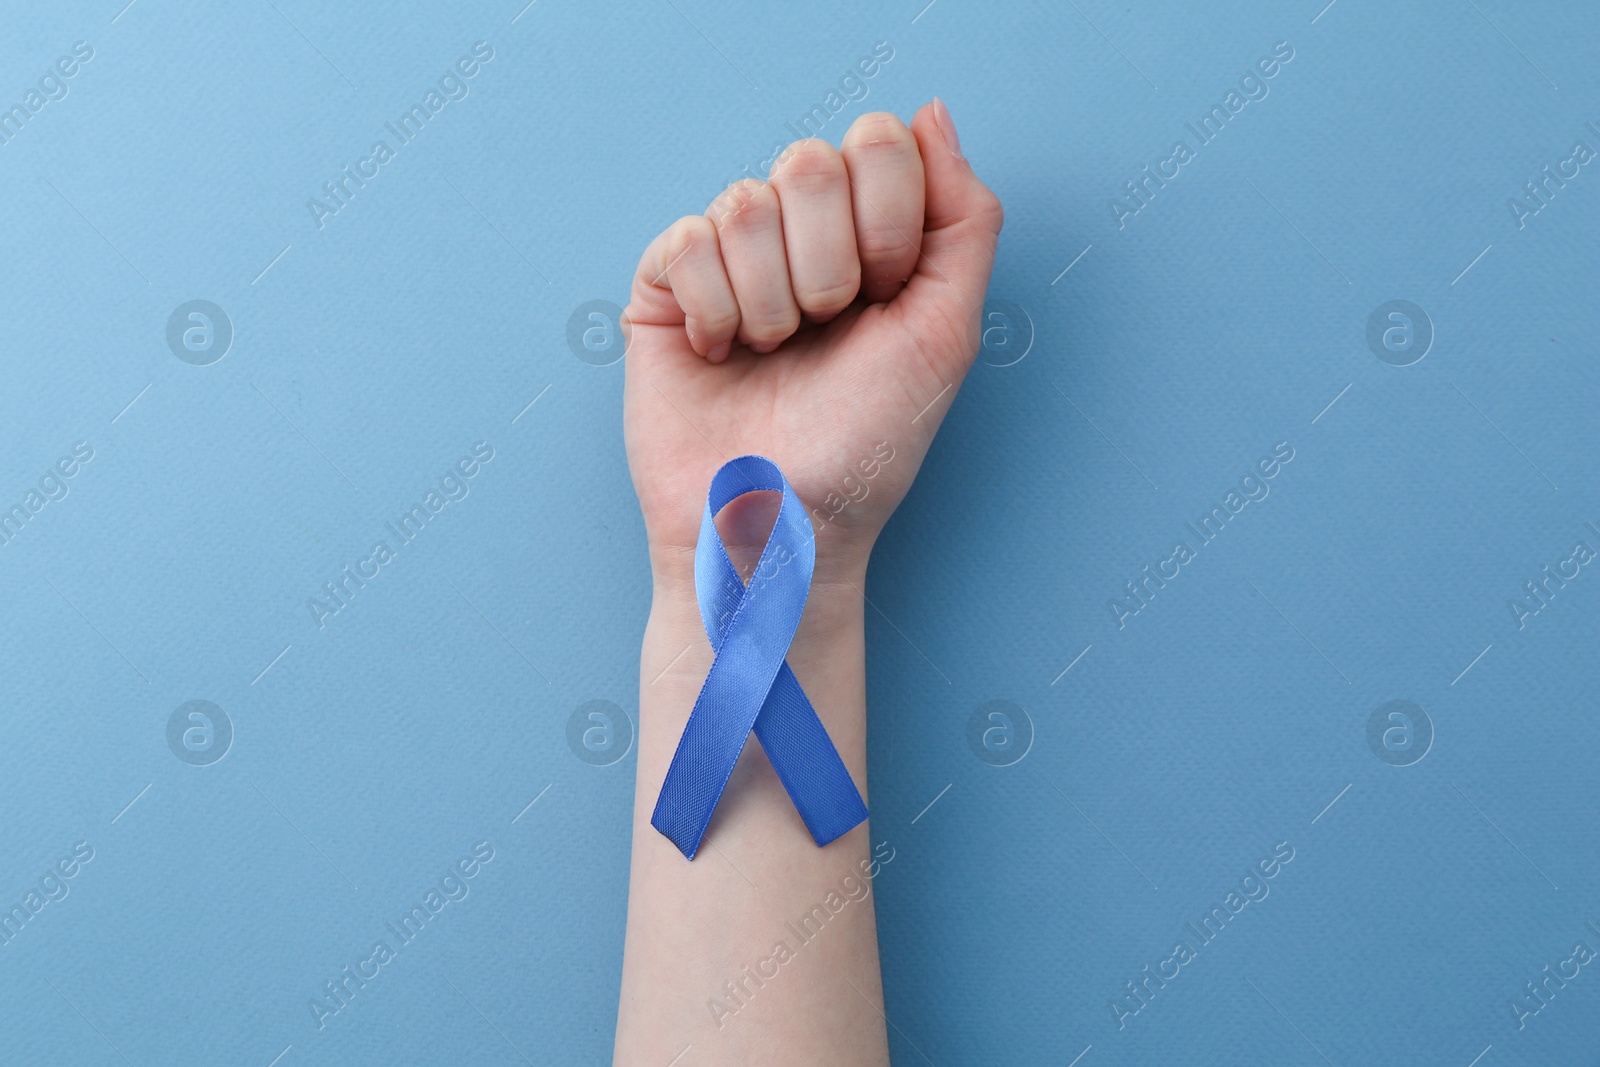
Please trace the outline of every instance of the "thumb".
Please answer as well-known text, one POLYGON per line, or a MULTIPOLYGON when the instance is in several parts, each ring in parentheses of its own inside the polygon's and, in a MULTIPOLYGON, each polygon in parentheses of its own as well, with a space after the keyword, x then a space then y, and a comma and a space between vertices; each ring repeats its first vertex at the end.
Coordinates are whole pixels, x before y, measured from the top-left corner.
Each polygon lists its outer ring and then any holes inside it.
POLYGON ((950 370, 964 371, 977 351, 981 313, 1004 213, 998 197, 985 185, 962 154, 955 125, 942 101, 936 98, 918 111, 910 124, 922 157, 925 179, 924 229, 916 271, 893 305, 923 329, 934 328, 936 337, 947 340, 945 357, 951 361, 950 370))

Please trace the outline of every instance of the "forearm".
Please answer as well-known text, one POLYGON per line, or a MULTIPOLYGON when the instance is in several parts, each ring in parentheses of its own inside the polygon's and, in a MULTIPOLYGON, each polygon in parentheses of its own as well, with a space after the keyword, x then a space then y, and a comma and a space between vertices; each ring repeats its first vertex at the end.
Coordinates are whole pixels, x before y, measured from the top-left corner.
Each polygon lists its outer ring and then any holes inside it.
MULTIPOLYGON (((688 862, 649 822, 662 782, 713 655, 697 612, 691 577, 658 578, 641 656, 639 741, 627 934, 615 1058, 617 1065, 662 1067, 692 1044, 686 1064, 884 1064, 888 1063, 870 876, 874 871, 868 825, 864 823, 824 848, 817 848, 758 743, 751 738, 733 773, 696 859, 688 862)), ((866 796, 865 670, 862 602, 864 571, 814 584, 788 659, 857 785, 866 796)))

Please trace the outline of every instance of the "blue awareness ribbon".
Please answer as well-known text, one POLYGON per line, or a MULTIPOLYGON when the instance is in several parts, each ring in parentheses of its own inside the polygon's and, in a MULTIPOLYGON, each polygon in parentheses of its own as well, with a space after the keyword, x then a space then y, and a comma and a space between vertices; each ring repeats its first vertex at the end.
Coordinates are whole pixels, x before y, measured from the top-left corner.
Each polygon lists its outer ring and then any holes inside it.
POLYGON ((815 561, 815 534, 806 509, 776 464, 762 456, 746 455, 725 463, 712 478, 696 549, 695 584, 699 610, 715 656, 668 769, 650 822, 692 861, 748 736, 753 732, 818 846, 826 845, 868 818, 866 805, 824 727, 785 659, 808 597, 815 561), (778 515, 748 587, 740 578, 717 531, 714 518, 731 500, 758 490, 783 493, 778 515))

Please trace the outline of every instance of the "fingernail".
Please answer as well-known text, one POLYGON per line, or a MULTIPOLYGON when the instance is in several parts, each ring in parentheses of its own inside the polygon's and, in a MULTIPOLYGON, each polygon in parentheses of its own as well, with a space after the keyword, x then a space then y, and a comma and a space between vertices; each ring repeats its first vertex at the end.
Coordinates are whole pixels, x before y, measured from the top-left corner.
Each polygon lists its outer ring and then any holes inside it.
POLYGON ((935 121, 942 135, 951 154, 959 159, 964 159, 961 150, 959 136, 947 109, 940 98, 934 97, 933 104, 935 121))
POLYGON ((707 356, 708 361, 714 363, 718 363, 724 360, 728 355, 731 349, 731 341, 725 341, 711 348, 707 356))

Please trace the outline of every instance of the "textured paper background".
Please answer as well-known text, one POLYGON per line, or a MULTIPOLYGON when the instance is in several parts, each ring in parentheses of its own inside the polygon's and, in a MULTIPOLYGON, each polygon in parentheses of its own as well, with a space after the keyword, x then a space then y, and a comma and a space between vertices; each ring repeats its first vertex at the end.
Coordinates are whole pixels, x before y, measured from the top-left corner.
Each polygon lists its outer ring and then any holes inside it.
POLYGON ((746 9, 696 0, 458 4, 8 3, 0 43, 0 105, 24 107, 0 147, 5 386, 0 396, 0 505, 24 507, 0 550, 6 705, 0 763, 0 906, 16 906, 79 841, 94 853, 0 948, 6 1063, 594 1063, 608 1060, 622 945, 633 756, 569 746, 569 719, 595 699, 635 716, 648 571, 619 431, 622 365, 568 346, 568 319, 588 300, 620 302, 648 237, 763 161, 816 104, 834 143, 860 113, 947 99, 970 157, 1007 205, 986 348, 875 559, 868 590, 873 834, 896 851, 875 885, 895 1063, 1582 1064, 1597 1055, 1600 965, 1584 968, 1519 1030, 1511 999, 1600 934, 1594 563, 1519 624, 1508 603, 1584 543, 1600 551, 1594 412, 1600 161, 1527 193, 1582 143, 1600 151, 1599 28, 1589 5, 1569 3, 978 4, 955 1, 746 9), (480 841, 495 858, 322 1029, 308 1005, 480 841), (1111 1002, 1282 841, 1295 851, 1268 887, 1119 1029, 1111 1002), (308 606, 480 441, 495 458, 322 627, 308 606), (1368 316, 1391 299, 1421 306, 1435 336, 1421 361, 1395 367, 1368 348, 1368 316), (234 333, 224 358, 196 367, 168 347, 168 317, 197 298, 221 307, 234 333), (189 700, 213 701, 233 727, 225 759, 195 767, 168 744, 168 719, 189 700), (1433 737, 1422 761, 1395 767, 1367 743, 1368 718, 1395 698, 1423 709, 1433 737), (1032 746, 1010 767, 968 744, 969 719, 992 699, 1023 709, 1032 746), (1295 456, 1204 548, 1187 529, 1282 441, 1295 456), (481 40, 494 55, 406 146, 385 131, 481 40), (1282 41, 1294 54, 1206 145, 1188 131, 1282 41), (1109 602, 1182 539, 1196 556, 1121 629, 1109 602), (320 227, 307 203, 383 138, 395 155, 320 227), (1137 210, 1110 205, 1182 138, 1194 156, 1137 210), (878 41, 893 59, 829 100, 878 41), (80 441, 94 453, 71 477, 39 482, 80 441), (80 40, 94 58, 38 87, 80 40))

